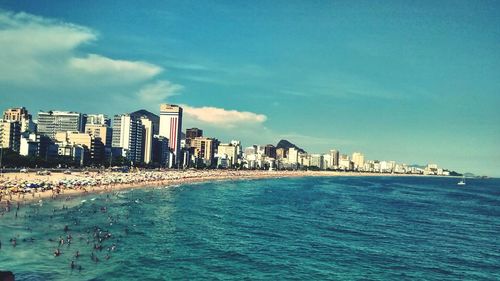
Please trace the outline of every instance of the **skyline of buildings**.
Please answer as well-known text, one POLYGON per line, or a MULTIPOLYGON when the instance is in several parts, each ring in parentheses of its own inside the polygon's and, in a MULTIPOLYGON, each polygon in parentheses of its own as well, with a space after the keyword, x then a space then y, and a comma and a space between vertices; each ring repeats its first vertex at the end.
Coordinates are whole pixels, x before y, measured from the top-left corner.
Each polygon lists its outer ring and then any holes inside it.
POLYGON ((361 149, 373 159, 397 159, 409 163, 439 162, 452 169, 499 175, 495 164, 500 159, 496 148, 500 133, 496 124, 500 118, 497 77, 499 72, 495 7, 483 2, 473 5, 460 5, 444 10, 433 5, 360 5, 353 2, 343 5, 322 2, 312 5, 302 2, 282 4, 261 3, 256 7, 269 12, 256 15, 234 3, 212 5, 205 3, 189 8, 159 3, 149 3, 140 7, 151 21, 122 21, 130 8, 116 10, 115 4, 102 4, 98 16, 86 13, 96 5, 81 2, 82 9, 69 9, 64 5, 11 1, 1 4, 5 41, 2 45, 2 109, 22 103, 36 119, 36 111, 54 109, 90 113, 105 113, 112 119, 115 113, 129 113, 140 107, 158 114, 157 104, 164 102, 184 105, 183 126, 204 128, 206 134, 218 136, 223 143, 231 139, 233 128, 241 129, 240 137, 246 143, 273 144, 275 139, 293 139, 307 150, 324 152, 330 149, 330 140, 350 152, 361 149), (221 24, 235 18, 233 27, 229 30, 221 24), (139 40, 130 40, 130 30, 135 30, 139 40), (168 10, 173 16, 168 18, 156 11, 168 10), (200 118, 207 110, 215 114, 209 118, 200 118), (372 29, 386 31, 375 36, 372 29), (255 128, 261 129, 257 135, 250 132, 255 128), (353 21, 348 19, 353 15, 360 15, 353 21), (445 18, 438 11, 447 11, 445 18), (207 7, 215 12, 206 14, 207 7))
POLYGON ((75 165, 101 165, 110 164, 118 158, 126 159, 131 166, 145 165, 169 168, 186 168, 195 167, 265 169, 309 169, 372 172, 449 175, 449 171, 440 168, 435 164, 428 164, 425 169, 410 166, 391 161, 366 160, 362 152, 354 152, 350 155, 340 153, 338 149, 332 149, 326 153, 308 153, 294 146, 288 147, 277 147, 273 144, 255 145, 243 148, 239 139, 222 144, 216 137, 203 136, 203 130, 199 128, 188 128, 182 133, 182 107, 170 104, 159 104, 160 116, 145 110, 113 115, 113 122, 104 114, 88 114, 66 111, 38 111, 38 120, 33 120, 27 109, 23 107, 6 109, 0 122, 0 147, 9 148, 23 156, 41 157, 47 159, 62 156, 71 158, 75 165))

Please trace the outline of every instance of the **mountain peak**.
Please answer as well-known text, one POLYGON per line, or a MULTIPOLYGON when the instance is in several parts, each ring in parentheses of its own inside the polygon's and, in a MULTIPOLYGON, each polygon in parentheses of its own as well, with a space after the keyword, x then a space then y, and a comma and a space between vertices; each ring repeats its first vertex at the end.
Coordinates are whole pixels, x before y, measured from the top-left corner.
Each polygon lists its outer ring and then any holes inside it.
POLYGON ((280 148, 288 149, 292 147, 296 148, 300 153, 305 153, 305 151, 301 148, 297 146, 289 141, 284 139, 281 139, 276 146, 277 149, 280 148))

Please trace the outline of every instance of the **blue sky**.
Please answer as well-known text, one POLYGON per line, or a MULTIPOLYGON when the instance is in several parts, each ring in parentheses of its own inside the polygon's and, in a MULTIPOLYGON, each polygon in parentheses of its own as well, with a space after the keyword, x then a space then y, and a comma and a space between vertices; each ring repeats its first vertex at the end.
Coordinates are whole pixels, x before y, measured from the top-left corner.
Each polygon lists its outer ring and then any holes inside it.
POLYGON ((362 1, 149 1, 145 4, 131 1, 3 1, 0 5, 0 102, 1 108, 25 105, 34 115, 39 110, 55 109, 116 114, 144 108, 157 113, 160 102, 179 103, 186 107, 185 125, 202 127, 206 134, 227 141, 234 138, 242 140, 244 145, 272 143, 284 137, 311 152, 324 152, 335 147, 346 153, 362 150, 368 159, 391 160, 407 163, 435 163, 450 169, 500 176, 500 4, 494 1, 362 1))

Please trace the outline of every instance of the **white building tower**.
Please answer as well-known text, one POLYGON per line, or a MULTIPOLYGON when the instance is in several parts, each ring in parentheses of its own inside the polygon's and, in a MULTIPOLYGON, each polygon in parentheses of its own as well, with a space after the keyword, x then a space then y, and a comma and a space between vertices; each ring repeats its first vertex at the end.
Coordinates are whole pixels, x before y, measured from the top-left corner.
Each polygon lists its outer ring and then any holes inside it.
POLYGON ((165 104, 160 104, 160 118, 159 135, 165 137, 169 139, 169 146, 173 153, 174 157, 171 162, 172 163, 179 164, 180 157, 178 157, 180 154, 180 146, 182 127, 182 121, 183 109, 177 105, 165 104))

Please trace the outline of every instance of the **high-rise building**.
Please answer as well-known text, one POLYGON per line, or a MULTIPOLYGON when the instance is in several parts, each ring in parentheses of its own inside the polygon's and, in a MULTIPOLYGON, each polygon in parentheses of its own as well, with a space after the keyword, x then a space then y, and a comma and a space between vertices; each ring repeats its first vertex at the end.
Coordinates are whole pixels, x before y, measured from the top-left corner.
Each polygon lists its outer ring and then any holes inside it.
POLYGON ((19 152, 20 148, 21 127, 20 122, 16 121, 9 121, 0 119, 0 148, 7 148, 17 152, 19 152))
POLYGON ((26 134, 21 134, 20 143, 20 149, 19 154, 23 156, 30 156, 34 157, 38 155, 39 144, 39 140, 37 140, 37 135, 34 133, 24 133, 26 134))
POLYGON ((333 169, 333 158, 331 154, 327 153, 322 155, 323 163, 322 165, 323 169, 333 169))
POLYGON ((348 155, 342 154, 339 159, 339 168, 345 170, 349 170, 347 171, 353 170, 353 164, 351 160, 348 155))
POLYGON ((58 153, 58 145, 54 143, 53 139, 45 135, 36 134, 36 140, 37 140, 39 144, 38 151, 38 156, 46 160, 57 157, 58 153))
POLYGON ((3 119, 5 120, 22 122, 20 121, 25 118, 29 115, 27 110, 25 107, 21 107, 19 108, 10 108, 5 110, 3 114, 3 119))
POLYGON ((194 148, 194 156, 197 158, 202 159, 204 160, 206 164, 210 165, 211 164, 214 157, 216 140, 212 138, 202 137, 197 137, 191 140, 191 147, 194 148))
POLYGON ((276 151, 276 159, 282 160, 281 159, 287 158, 287 154, 288 150, 284 148, 277 148, 276 151))
POLYGON ((88 114, 86 123, 85 128, 85 132, 91 135, 92 139, 92 147, 90 153, 90 157, 95 164, 102 164, 105 160, 111 156, 112 139, 112 135, 111 120, 107 115, 103 114, 88 114))
POLYGON ((90 150, 92 143, 92 138, 90 134, 78 132, 68 131, 66 132, 57 132, 55 138, 56 142, 67 142, 71 144, 76 144, 81 145, 86 147, 90 150))
POLYGON ((237 140, 231 140, 230 144, 236 147, 236 151, 238 159, 241 159, 242 157, 242 150, 241 141, 237 140))
POLYGON ((257 153, 257 149, 255 145, 247 147, 244 149, 244 153, 245 157, 249 155, 253 155, 257 153))
POLYGON ((144 133, 143 142, 144 152, 143 159, 144 163, 148 164, 152 163, 153 138, 153 122, 145 116, 142 116, 140 120, 142 125, 144 129, 144 133))
POLYGON ((21 108, 10 108, 4 111, 3 118, 4 120, 9 121, 16 121, 20 123, 21 127, 20 129, 21 133, 27 131, 34 132, 35 130, 35 125, 32 120, 32 116, 28 113, 27 109, 23 107, 19 107, 21 108))
POLYGON ((364 156, 363 154, 358 152, 354 152, 352 155, 352 161, 355 169, 363 169, 364 165, 364 156))
MULTIPOLYGON (((105 160, 107 159, 106 154, 106 147, 103 142, 101 138, 96 138, 92 137, 92 140, 90 152, 90 158, 94 164, 102 164, 107 161, 105 160)), ((112 147, 108 147, 108 153, 110 152, 111 148, 112 147)))
POLYGON ((185 147, 188 148, 189 148, 191 144, 191 140, 197 137, 202 137, 203 135, 203 130, 196 128, 188 128, 190 129, 186 129, 185 140, 185 147))
POLYGON ((85 129, 88 125, 106 125, 109 127, 111 127, 111 120, 107 115, 103 114, 88 114, 87 116, 85 129))
POLYGON ((56 133, 59 132, 73 131, 84 132, 84 128, 86 123, 87 115, 75 112, 58 111, 54 111, 42 112, 42 111, 38 113, 38 133, 48 136, 51 138, 55 138, 56 133))
POLYGON ((159 135, 165 137, 169 139, 169 146, 173 153, 174 157, 173 162, 174 160, 175 165, 179 164, 180 157, 176 157, 180 154, 180 144, 182 128, 182 121, 183 109, 177 105, 165 104, 160 104, 160 122, 159 135))
POLYGON ((169 166, 169 158, 170 152, 168 143, 168 139, 164 137, 158 135, 154 135, 153 138, 153 146, 152 161, 157 164, 161 167, 165 168, 169 166))
MULTIPOLYGON (((92 138, 90 134, 78 132, 66 131, 68 132, 57 132, 55 138, 56 141, 59 147, 58 152, 59 155, 67 156, 71 156, 78 163, 82 165, 91 159, 92 154, 92 150, 94 150, 93 156, 95 160, 100 161, 102 160, 102 153, 95 153, 97 151, 96 146, 95 139, 92 138)), ((99 139, 97 146, 97 148, 103 147, 99 139)))
POLYGON ((112 143, 112 129, 108 125, 102 124, 91 124, 87 123, 85 127, 85 132, 95 138, 100 138, 103 144, 107 147, 111 147, 112 143))
POLYGON ((304 167, 306 167, 310 166, 311 159, 309 154, 305 153, 299 153, 299 157, 298 155, 299 160, 299 164, 304 167))
POLYGON ((119 115, 115 115, 113 119, 113 124, 112 147, 118 147, 122 148, 127 147, 129 146, 130 136, 130 127, 131 119, 129 115, 125 114, 121 114, 119 115))
POLYGON ((60 143, 57 145, 58 151, 58 155, 62 156, 71 157, 76 165, 83 165, 88 161, 89 157, 88 149, 82 145, 65 143, 60 143))
POLYGON ((330 154, 332 158, 332 160, 333 168, 337 168, 339 165, 339 151, 334 149, 332 149, 331 151, 330 149, 330 154))
POLYGON ((135 164, 143 162, 143 144, 144 128, 140 120, 133 118, 128 114, 123 114, 119 115, 115 115, 113 122, 113 133, 112 146, 115 148, 122 148, 124 153, 125 157, 135 164))
POLYGON ((246 147, 244 150, 243 154, 244 164, 246 168, 252 169, 257 167, 257 163, 259 156, 258 158, 257 151, 257 146, 255 145, 251 145, 253 146, 246 147))
POLYGON ((261 156, 265 155, 265 146, 263 145, 257 145, 256 148, 256 153, 261 156))
POLYGON ((294 165, 296 165, 299 161, 299 151, 294 147, 290 147, 288 150, 288 160, 289 164, 294 165))
POLYGON ((323 156, 320 154, 311 154, 310 157, 310 161, 309 166, 312 167, 316 167, 320 169, 321 169, 325 168, 322 166, 323 162, 323 156))
POLYGON ((193 139, 197 137, 202 137, 203 135, 203 130, 196 128, 189 128, 187 129, 186 130, 186 139, 193 139))
POLYGON ((272 158, 276 158, 276 147, 274 145, 270 144, 269 144, 264 147, 264 154, 268 157, 272 158))
POLYGON ((127 158, 135 164, 143 162, 144 150, 144 128, 140 120, 132 119, 130 130, 130 138, 128 151, 127 158))
POLYGON ((219 144, 219 145, 217 149, 217 154, 220 158, 222 157, 228 160, 229 164, 232 166, 236 165, 238 162, 237 163, 238 158, 237 151, 237 147, 229 143, 230 144, 219 144))

